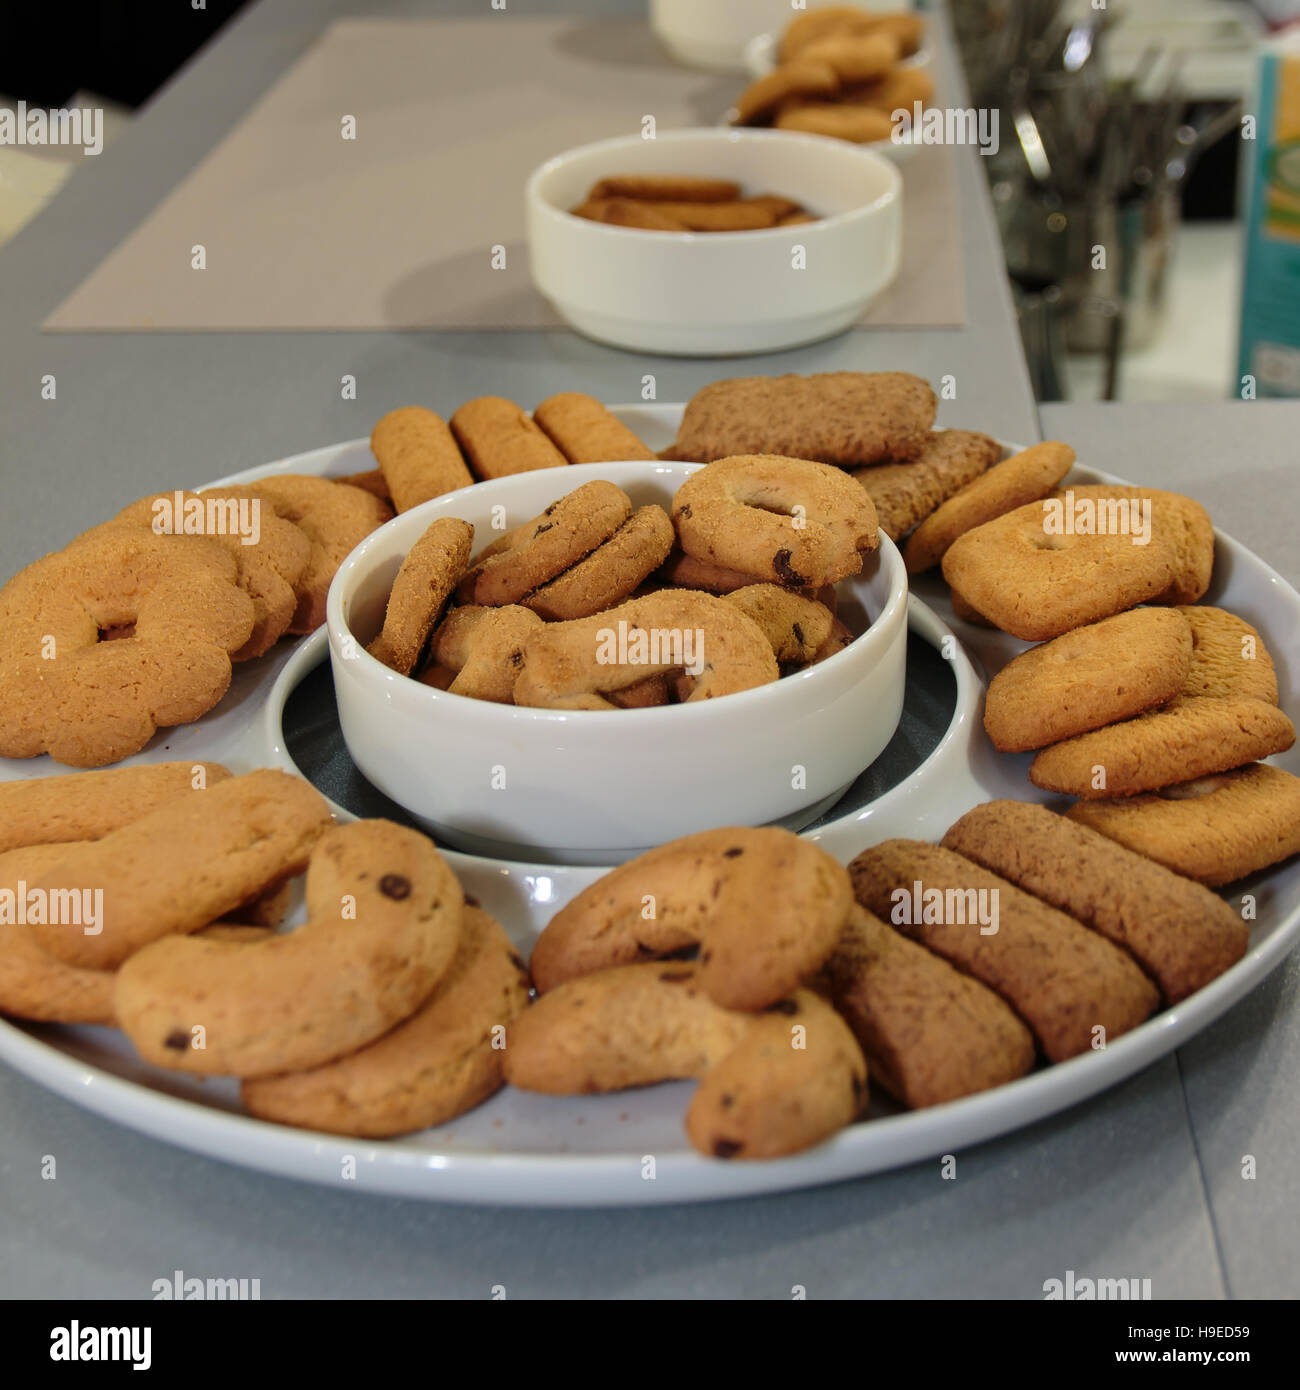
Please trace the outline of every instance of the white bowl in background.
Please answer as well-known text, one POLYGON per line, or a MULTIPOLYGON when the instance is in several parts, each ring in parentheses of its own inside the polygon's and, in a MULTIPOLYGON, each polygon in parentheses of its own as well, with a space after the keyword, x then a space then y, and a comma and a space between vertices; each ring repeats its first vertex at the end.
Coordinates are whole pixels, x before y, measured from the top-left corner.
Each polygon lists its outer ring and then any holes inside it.
POLYGON ((388 594, 401 561, 432 520, 453 515, 476 525, 476 552, 492 538, 493 508, 503 507, 507 526, 519 524, 589 480, 608 477, 638 504, 669 504, 677 488, 698 465, 668 462, 625 462, 538 470, 475 485, 406 511, 365 539, 342 564, 327 596, 328 639, 341 732, 359 771, 442 841, 480 854, 581 863, 616 862, 686 833, 732 824, 807 823, 879 756, 895 732, 902 711, 907 635, 907 579, 900 555, 886 536, 859 574, 839 584, 840 613, 859 638, 828 660, 762 687, 705 702, 639 710, 565 711, 499 705, 437 690, 386 668, 363 649, 380 628, 388 594))
POLYGON ((902 243, 902 181, 891 161, 844 141, 784 131, 710 128, 661 133, 657 138, 619 137, 564 152, 535 169, 525 188, 530 267, 537 288, 577 332, 620 348, 680 355, 725 355, 772 351, 816 341, 848 328, 898 273, 902 243), (789 227, 726 233, 676 233, 615 227, 571 215, 598 178, 616 174, 679 174, 737 179, 747 194, 776 193, 798 200, 821 220, 789 227))
POLYGON ((744 72, 746 64, 746 42, 761 30, 781 28, 793 15, 790 0, 650 0, 650 21, 655 35, 675 60, 684 65, 719 72, 744 72))

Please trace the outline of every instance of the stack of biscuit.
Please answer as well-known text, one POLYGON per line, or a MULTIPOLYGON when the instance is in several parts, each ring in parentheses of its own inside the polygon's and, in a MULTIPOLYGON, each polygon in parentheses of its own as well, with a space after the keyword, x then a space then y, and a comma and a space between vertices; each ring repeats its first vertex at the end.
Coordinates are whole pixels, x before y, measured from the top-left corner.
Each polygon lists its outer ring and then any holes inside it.
POLYGON ((501 1087, 505 1030, 528 1003, 527 971, 499 924, 470 901, 430 840, 414 830, 376 819, 331 827, 328 803, 305 781, 267 768, 237 777, 218 764, 174 763, 0 784, 0 894, 17 909, 0 915, 0 1012, 25 1019, 120 1027, 146 1061, 171 1071, 240 1077, 244 1104, 254 1116, 316 1130, 378 1138, 439 1125, 481 1102, 501 1087), (307 921, 289 933, 277 933, 290 904, 290 880, 304 872, 307 921), (43 903, 95 903, 99 908, 73 914, 43 909, 43 903))
POLYGON ((910 11, 890 14, 868 12, 849 5, 818 8, 799 16, 788 25, 778 44, 778 67, 749 86, 737 100, 731 123, 742 126, 769 125, 778 129, 818 134, 865 144, 892 138, 895 111, 904 111, 910 124, 917 103, 925 105, 933 99, 933 83, 924 68, 901 64, 919 50, 924 34, 924 20, 910 11))
POLYGON ((584 201, 570 210, 574 216, 611 225, 644 230, 703 233, 761 230, 774 227, 805 224, 818 220, 802 204, 790 198, 770 193, 744 197, 740 183, 722 178, 645 174, 606 176, 592 185, 584 201))
POLYGON ((863 556, 877 546, 876 518, 871 502, 842 471, 804 459, 748 455, 718 460, 690 476, 673 499, 672 515, 654 504, 635 508, 624 490, 605 480, 586 483, 485 547, 471 560, 474 527, 457 518, 441 517, 429 526, 404 559, 390 592, 382 628, 366 649, 389 668, 451 693, 503 703, 570 709, 617 709, 700 701, 755 687, 837 654, 855 635, 835 616, 835 582, 862 569, 863 556), (651 633, 700 633, 709 650, 707 662, 676 648, 661 652, 648 646, 651 633), (601 648, 615 631, 624 633, 623 648, 601 648))

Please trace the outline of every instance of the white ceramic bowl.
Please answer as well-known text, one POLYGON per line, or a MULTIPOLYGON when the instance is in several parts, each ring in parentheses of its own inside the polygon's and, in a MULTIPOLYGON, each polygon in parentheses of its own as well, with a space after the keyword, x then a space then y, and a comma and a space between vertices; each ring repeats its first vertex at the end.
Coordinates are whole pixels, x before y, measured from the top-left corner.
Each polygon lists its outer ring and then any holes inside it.
POLYGON ((899 552, 886 537, 861 574, 839 584, 841 616, 862 637, 822 663, 763 687, 698 704, 620 711, 560 711, 499 705, 442 692, 389 670, 363 650, 381 625, 386 599, 402 559, 433 519, 457 516, 476 526, 476 551, 492 538, 493 507, 504 507, 507 526, 520 523, 587 481, 608 477, 638 504, 667 504, 696 464, 631 461, 539 470, 479 484, 406 511, 362 542, 338 570, 327 599, 328 640, 341 730, 353 760, 367 778, 446 843, 478 853, 582 863, 615 862, 680 835, 730 824, 805 823, 841 793, 890 741, 901 715, 905 675, 907 583, 899 552))
POLYGON ((724 355, 772 351, 815 341, 848 328, 897 274, 902 248, 902 181, 893 163, 847 142, 783 131, 714 128, 661 133, 657 138, 621 137, 578 148, 552 158, 532 173, 525 189, 530 266, 536 287, 576 330, 598 341, 628 349, 682 355, 724 355), (580 203, 598 178, 619 173, 700 175, 738 179, 748 193, 777 193, 799 200, 821 220, 786 228, 702 234, 649 231, 616 227, 573 216, 568 209, 580 203))
POLYGON ((650 21, 655 34, 674 59, 685 65, 718 72, 738 72, 745 70, 745 43, 761 30, 783 26, 794 14, 789 0, 650 0, 650 21))

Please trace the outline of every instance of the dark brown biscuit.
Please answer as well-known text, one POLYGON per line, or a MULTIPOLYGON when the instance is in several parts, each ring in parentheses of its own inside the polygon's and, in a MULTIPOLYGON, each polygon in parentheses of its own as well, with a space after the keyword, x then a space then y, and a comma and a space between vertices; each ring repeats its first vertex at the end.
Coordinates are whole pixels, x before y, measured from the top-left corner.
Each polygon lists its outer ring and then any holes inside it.
POLYGON ((1030 767, 1030 781, 1042 788, 1090 799, 1130 796, 1225 771, 1290 748, 1296 739, 1292 721, 1279 709, 1260 700, 1233 698, 1180 698, 1132 719, 1065 740, 1039 752, 1030 767))
POLYGON ((1168 788, 1157 795, 1142 795, 1115 801, 1079 801, 1067 812, 1068 817, 1185 876, 1212 886, 1230 883, 1300 852, 1300 778, 1268 764, 1253 765, 1168 788))
POLYGON ((1184 690, 1192 661, 1192 629, 1179 611, 1165 608, 1140 608, 1082 627, 1033 648, 1012 660, 992 679, 986 695, 984 725, 999 751, 1016 752, 1039 748, 1132 717, 1167 702, 1184 690))
POLYGON ((531 417, 514 403, 501 397, 485 396, 465 403, 451 416, 451 429, 477 477, 485 480, 543 468, 566 465, 568 461, 531 417))
POLYGON ((1062 1061, 1100 1046, 1140 1024, 1158 1006, 1158 992, 1129 956, 1101 936, 953 851, 914 840, 890 840, 862 852, 848 867, 858 902, 999 993, 1032 1029, 1044 1054, 1052 1061, 1062 1061), (982 895, 990 920, 996 904, 996 930, 990 931, 970 907, 982 895))
POLYGON ((876 506, 880 529, 896 542, 962 487, 973 481, 1002 457, 1002 446, 991 437, 973 431, 951 429, 932 431, 915 460, 905 463, 882 463, 853 473, 876 506))
POLYGON ((1167 1004, 1174 1004, 1201 988, 1242 958, 1250 941, 1247 926, 1230 907, 1209 890, 1117 844, 1085 826, 1031 803, 1000 799, 977 807, 958 820, 944 837, 943 844, 1025 889, 1129 951, 1161 990, 1167 1004))
POLYGON ((390 668, 408 676, 413 670, 427 640, 450 595, 456 590, 468 564, 475 529, 471 524, 453 517, 438 518, 426 529, 403 560, 388 600, 383 628, 366 650, 390 668))
POLYGON ((889 459, 902 463, 920 455, 927 441, 938 400, 924 379, 905 373, 837 372, 807 376, 752 377, 718 381, 698 392, 687 405, 673 453, 677 459, 705 463, 735 455, 784 455, 852 468, 889 459))
POLYGON ((852 1030, 866 1056, 871 1075, 897 1100, 913 1108, 937 1105, 1009 1082, 1029 1072, 1035 1057, 1033 1036, 997 994, 856 905, 818 980, 852 1030))
MULTIPOLYGON (((372 431, 370 443, 389 497, 398 512, 403 512, 435 497, 472 484, 474 480, 445 421, 433 411, 412 405, 391 411, 380 419, 372 431)), ((378 496, 382 495, 373 484, 359 484, 378 496)))

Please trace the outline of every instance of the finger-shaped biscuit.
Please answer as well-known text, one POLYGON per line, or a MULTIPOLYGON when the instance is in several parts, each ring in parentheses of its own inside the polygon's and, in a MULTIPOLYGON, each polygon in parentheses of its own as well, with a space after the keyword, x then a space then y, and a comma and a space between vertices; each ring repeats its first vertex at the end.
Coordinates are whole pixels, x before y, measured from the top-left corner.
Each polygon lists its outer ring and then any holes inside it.
POLYGON ((231 654, 232 661, 246 661, 264 654, 288 629, 297 608, 296 589, 310 561, 311 542, 303 530, 276 511, 271 504, 236 491, 208 489, 201 494, 181 490, 147 496, 125 508, 109 523, 144 526, 158 533, 202 535, 225 548, 237 561, 237 583, 254 605, 254 629, 243 646, 231 654))
POLYGON ((878 547, 875 507, 848 475, 833 467, 798 458, 754 455, 721 459, 690 475, 674 495, 672 513, 682 549, 709 561, 791 587, 816 586, 833 583, 862 569, 862 553, 878 547))
POLYGON ((0 782, 0 852, 36 844, 97 839, 177 797, 207 788, 231 777, 227 768, 215 762, 169 762, 133 767, 88 771, 67 775, 0 782))
POLYGON ((1051 498, 1013 510, 958 537, 942 557, 943 578, 994 625, 1025 641, 1043 641, 1149 601, 1166 590, 1176 574, 1176 555, 1169 543, 1153 532, 1147 544, 1135 544, 1131 534, 1060 532, 1053 529, 1044 508, 1051 498))
POLYGON ((853 467, 889 460, 902 463, 919 456, 929 440, 938 400, 928 383, 913 374, 893 372, 869 373, 846 371, 805 376, 753 377, 717 381, 701 389, 686 405, 677 440, 667 456, 680 460, 705 463, 736 455, 782 455, 853 467))
POLYGON ((411 406, 393 410, 379 420, 372 431, 370 445, 394 506, 399 513, 446 493, 472 484, 474 480, 446 422, 434 412, 423 407, 411 406))
POLYGON ((615 869, 580 894, 551 920, 534 947, 530 968, 538 990, 545 993, 566 980, 598 970, 677 952, 700 943, 700 985, 713 1001, 728 1008, 762 1009, 787 995, 824 962, 849 914, 852 898, 844 868, 816 845, 782 829, 732 829, 703 832, 670 842, 615 869))
POLYGON ((526 597, 523 603, 548 621, 577 619, 601 612, 627 599, 666 558, 676 535, 667 513, 659 506, 649 505, 637 508, 614 534, 584 559, 526 597))
POLYGON ((910 573, 921 573, 939 563, 944 553, 958 536, 1001 515, 1046 496, 1069 471, 1075 459, 1074 450, 1062 442, 1050 441, 1032 446, 989 468, 943 503, 917 526, 903 548, 903 557, 910 573))
POLYGON ((726 179, 677 175, 626 174, 607 176, 597 181, 588 192, 588 199, 625 198, 639 200, 684 202, 723 202, 740 198, 741 185, 726 179))
POLYGON ((611 225, 643 230, 681 232, 689 230, 686 224, 655 203, 623 198, 588 199, 570 210, 574 216, 611 225))
POLYGON ((991 680, 986 697, 984 727, 999 751, 1018 752, 1038 748, 1130 718, 1170 700, 1184 690, 1193 655, 1191 626, 1178 610, 1143 607, 1085 626, 1032 648, 1011 661, 991 680))
POLYGON ((1300 852, 1300 778, 1268 764, 1253 765, 1165 789, 1160 794, 1102 801, 1079 801, 1069 809, 1067 816, 1142 855, 1200 883, 1215 886, 1230 883, 1300 852))
POLYGON ((770 584, 757 584, 734 590, 724 598, 752 618, 766 635, 780 663, 811 661, 831 635, 834 618, 829 609, 819 602, 770 584))
POLYGON ((890 139, 893 127, 888 115, 871 107, 826 103, 798 103, 782 107, 774 122, 777 129, 828 136, 856 143, 873 143, 890 139))
POLYGON ((698 965, 687 962, 663 962, 612 968, 565 983, 536 1002, 513 1025, 505 1058, 506 1079, 515 1087, 552 1094, 601 1093, 668 1080, 702 1078, 685 1118, 688 1137, 701 1152, 721 1158, 774 1156, 809 1148, 852 1121, 866 1104, 866 1067, 850 1032, 834 1011, 808 991, 798 990, 765 1015, 732 1011, 708 998, 698 965))
POLYGON ((915 461, 897 464, 877 464, 852 474, 874 501, 880 529, 896 542, 946 500, 1001 459, 1002 446, 989 436, 972 431, 949 429, 932 431, 915 461))
POLYGON ((254 944, 176 936, 155 942, 129 959, 118 972, 114 1006, 121 1026, 145 1060, 169 1068, 203 1075, 267 1076, 313 1068, 365 1046, 411 1015, 424 1003, 452 964, 460 940, 464 896, 452 872, 425 835, 386 821, 370 820, 331 829, 313 850, 306 885, 308 921, 295 931, 254 944))
POLYGON ((524 649, 530 635, 543 626, 541 618, 528 609, 515 604, 498 607, 468 606, 453 609, 435 635, 432 654, 437 665, 455 673, 447 687, 451 693, 508 704, 513 702, 513 689, 524 662, 524 649))
POLYGON ((479 908, 466 906, 456 957, 427 1000, 407 1020, 363 1048, 312 1070, 243 1081, 241 1095, 247 1111, 260 1118, 325 1132, 375 1138, 390 1137, 443 1124, 488 1099, 503 1083, 502 1064, 511 1023, 528 1005, 529 987, 526 969, 500 925, 479 908))
POLYGON ((685 667, 697 679, 688 699, 693 702, 725 696, 779 679, 779 670, 767 638, 751 618, 713 595, 693 591, 665 589, 583 619, 549 624, 529 639, 524 651, 524 667, 514 688, 515 704, 547 708, 610 709, 607 693, 624 689, 648 676, 685 667))
POLYGON ((451 416, 450 427, 477 477, 485 480, 543 468, 565 465, 568 461, 530 417, 514 403, 501 397, 485 396, 466 402, 451 416))
POLYGON ((457 518, 443 517, 432 522, 403 559, 387 603, 383 627, 367 649, 372 656, 397 672, 410 674, 446 602, 463 577, 469 561, 474 532, 473 525, 457 518))
POLYGON ((726 232, 765 229, 776 225, 779 204, 770 197, 721 203, 655 203, 647 206, 660 216, 671 218, 686 230, 697 232, 726 232))
POLYGON ((576 392, 567 392, 554 395, 539 403, 533 413, 533 418, 572 464, 618 461, 652 460, 657 457, 636 435, 619 421, 603 404, 591 396, 576 392))
POLYGON ((839 78, 829 63, 789 63, 756 80, 737 97, 733 125, 751 125, 766 119, 784 102, 790 98, 833 94, 840 86, 839 78))
POLYGON ((1226 771, 1289 749, 1295 742, 1295 726, 1281 710, 1259 699, 1181 697, 1129 720, 1069 738, 1039 751, 1030 766, 1029 778, 1037 787, 1090 799, 1132 795, 1226 771))
POLYGON ((1182 693, 1186 696, 1254 698, 1276 705, 1278 701, 1278 687, 1275 666, 1259 632, 1242 618, 1225 610, 1207 605, 1186 605, 1177 609, 1190 626, 1192 645, 1191 656, 1182 693))
POLYGON ((833 69, 842 84, 867 82, 883 77, 894 67, 902 54, 899 37, 880 29, 859 35, 833 34, 814 40, 800 50, 799 63, 824 63, 833 69))
POLYGON ((499 539, 478 556, 458 591, 463 602, 492 605, 515 604, 583 559, 616 532, 630 516, 633 504, 622 490, 609 481, 591 481, 553 503, 538 516, 499 539))
POLYGON ((201 793, 173 800, 95 841, 73 845, 33 885, 53 903, 55 894, 102 893, 102 916, 93 935, 61 921, 33 926, 40 946, 69 964, 108 970, 162 935, 195 931, 301 870, 330 818, 328 804, 308 782, 279 771, 265 769, 220 782, 201 793))
POLYGON ((1158 991, 1126 953, 1068 916, 950 850, 919 841, 895 839, 863 851, 849 866, 855 897, 866 908, 1000 994, 1033 1031, 1045 1056, 1058 1062, 1085 1052, 1139 1025, 1158 1006, 1158 991))
POLYGON ((914 1109, 940 1104, 1012 1081, 1030 1071, 1036 1055, 1031 1033, 997 994, 855 904, 849 919, 818 981, 850 1026, 867 1059, 871 1074, 894 1098, 914 1109))
POLYGON ((1106 839, 1103 835, 1032 803, 1001 799, 978 806, 959 819, 944 836, 943 844, 1070 915, 1131 953, 1160 989, 1167 1003, 1175 1004, 1216 978, 1243 956, 1250 940, 1247 926, 1232 908, 1211 891, 1106 839))

